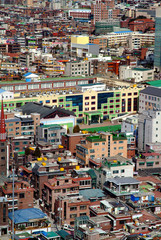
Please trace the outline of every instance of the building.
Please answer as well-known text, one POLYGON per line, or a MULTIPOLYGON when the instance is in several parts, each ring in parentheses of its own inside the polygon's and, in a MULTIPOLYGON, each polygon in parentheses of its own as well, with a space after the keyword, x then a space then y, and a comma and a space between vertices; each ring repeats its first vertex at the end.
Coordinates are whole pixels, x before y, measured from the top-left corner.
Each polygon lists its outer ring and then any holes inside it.
POLYGON ((2 101, 1 106, 1 110, 0 127, 0 153, 1 151, 0 158, 0 165, 1 171, 0 175, 3 176, 8 176, 9 174, 9 159, 10 155, 9 148, 10 143, 8 141, 6 137, 5 121, 3 105, 3 99, 2 101))
POLYGON ((59 197, 56 201, 56 205, 55 218, 59 224, 69 224, 72 226, 74 226, 74 222, 76 217, 89 216, 89 211, 90 201, 83 198, 84 197, 78 194, 77 196, 59 196, 59 197))
POLYGON ((99 45, 91 43, 83 44, 82 43, 80 44, 72 43, 71 41, 71 52, 72 56, 81 57, 92 57, 92 55, 94 55, 98 56, 99 52, 99 45))
POLYGON ((68 11, 69 17, 71 17, 77 21, 83 22, 87 22, 91 20, 91 10, 89 9, 72 9, 68 11))
POLYGON ((12 212, 8 214, 8 216, 10 220, 10 230, 12 226, 13 223, 14 225, 15 234, 21 233, 25 231, 25 232, 32 233, 38 231, 47 231, 45 232, 51 231, 51 226, 48 220, 47 219, 47 215, 43 213, 40 209, 36 208, 25 208, 27 209, 23 209, 14 211, 14 221, 13 218, 12 212))
POLYGON ((137 18, 136 20, 132 21, 131 20, 128 24, 130 30, 135 31, 141 31, 143 32, 154 27, 154 21, 150 19, 141 19, 137 18))
POLYGON ((118 197, 124 199, 129 199, 133 193, 135 193, 134 194, 139 192, 139 187, 140 181, 137 180, 131 177, 117 177, 115 178, 111 178, 106 181, 104 185, 104 190, 105 190, 111 195, 115 197, 118 197))
POLYGON ((36 141, 43 141, 51 143, 58 145, 62 143, 62 136, 66 134, 67 133, 67 129, 62 127, 61 126, 57 124, 58 125, 54 124, 50 124, 52 125, 41 125, 37 127, 36 141))
MULTIPOLYGON (((0 83, 0 88, 2 88, 4 90, 10 91, 16 93, 23 93, 22 96, 22 101, 24 101, 23 97, 28 96, 32 97, 33 96, 36 100, 36 95, 32 93, 38 92, 49 91, 49 93, 53 91, 54 92, 56 92, 56 90, 65 90, 74 89, 76 85, 84 84, 95 83, 96 82, 96 78, 92 76, 85 77, 81 76, 77 76, 79 77, 71 77, 63 78, 65 77, 59 78, 52 78, 40 79, 40 81, 38 82, 32 82, 20 81, 11 83, 3 82, 0 83), (26 96, 25 94, 26 92, 26 96)), ((3 68, 6 69, 6 68, 7 67, 3 68)))
POLYGON ((108 179, 108 178, 123 177, 133 177, 134 164, 126 158, 122 157, 122 156, 117 155, 113 157, 107 157, 106 160, 103 160, 101 165, 101 169, 99 168, 95 168, 95 172, 97 176, 97 186, 102 188, 104 184, 108 179))
POLYGON ((81 61, 81 62, 79 61, 67 62, 65 68, 65 75, 68 76, 73 76, 84 75, 86 76, 93 75, 93 67, 90 61, 84 60, 86 61, 81 61))
POLYGON ((148 153, 142 153, 140 157, 136 159, 136 170, 143 169, 160 168, 161 166, 161 154, 159 153, 154 152, 150 152, 148 153))
POLYGON ((56 177, 52 179, 49 179, 47 183, 46 181, 44 184, 44 187, 42 191, 42 197, 44 208, 48 213, 51 213, 51 217, 54 217, 54 214, 52 214, 55 210, 55 202, 57 198, 61 195, 62 196, 72 196, 79 195, 79 183, 75 183, 71 177, 67 177, 61 176, 60 177, 56 177))
MULTIPOLYGON (((28 182, 15 180, 14 195, 14 210, 20 209, 31 208, 33 207, 34 195, 34 188, 30 187, 30 185, 28 182)), ((12 212, 12 207, 13 209, 12 202, 12 191, 13 193, 12 185, 13 183, 12 179, 8 179, 10 180, 4 182, 4 186, 1 188, 1 192, 2 196, 6 197, 6 198, 8 202, 8 212, 12 212)))
POLYGON ((84 164, 87 165, 89 164, 89 159, 95 160, 96 159, 103 159, 107 157, 111 157, 117 155, 117 154, 124 157, 127 157, 127 139, 125 135, 121 134, 114 134, 106 133, 102 133, 96 136, 92 136, 86 137, 86 143, 84 144, 77 144, 76 147, 77 152, 76 153, 77 158, 84 164))
POLYGON ((62 144, 65 148, 65 149, 70 151, 72 154, 72 155, 76 156, 76 145, 80 143, 85 143, 86 137, 89 134, 74 133, 72 134, 67 134, 62 136, 62 144))
POLYGON ((156 8, 156 12, 155 27, 155 41, 154 56, 154 67, 160 71, 161 65, 161 50, 160 52, 161 46, 161 38, 160 34, 161 28, 161 7, 157 7, 159 8, 156 8))
POLYGON ((44 187, 44 183, 48 181, 48 179, 51 179, 57 176, 64 176, 66 173, 67 172, 63 170, 65 169, 59 169, 59 165, 56 163, 52 163, 46 162, 45 165, 42 161, 42 163, 36 163, 32 170, 32 186, 34 187, 35 191, 35 196, 38 200, 38 198, 42 199, 42 190, 44 187), (49 170, 50 168, 50 172, 49 170))
MULTIPOLYGON (((97 91, 89 90, 84 92, 76 91, 78 92, 72 91, 61 91, 56 93, 46 94, 38 94, 36 97, 36 94, 28 96, 21 97, 15 98, 12 102, 8 100, 4 101, 5 106, 4 109, 9 109, 13 110, 14 109, 24 105, 27 102, 37 102, 37 106, 42 104, 48 105, 51 110, 53 104, 58 107, 67 109, 66 110, 74 112, 76 116, 76 125, 83 122, 89 124, 93 123, 97 123, 101 118, 101 121, 108 119, 110 119, 124 115, 127 113, 136 113, 137 109, 138 101, 138 92, 142 89, 135 86, 127 88, 111 88, 104 91, 97 91)), ((78 84, 87 84, 83 81, 78 84)), ((53 122, 53 124, 61 124, 57 122, 53 122)), ((74 82, 75 86, 78 83, 74 82)), ((34 112, 38 112, 35 110, 34 108, 34 112)))
MULTIPOLYGON (((39 130, 44 128, 48 126, 48 127, 52 125, 59 125, 66 129, 74 127, 76 123, 75 120, 75 111, 71 111, 67 109, 65 110, 63 107, 65 106, 60 103, 65 103, 64 102, 64 99, 62 98, 59 100, 58 101, 60 104, 58 108, 57 106, 56 108, 57 100, 55 99, 51 102, 55 104, 55 107, 52 106, 42 105, 42 100, 40 103, 36 102, 29 102, 24 105, 21 109, 22 109, 23 114, 31 114, 32 112, 36 114, 36 113, 40 115, 40 126, 39 130)), ((50 100, 46 100, 46 102, 50 103, 50 100)), ((66 130, 63 131, 66 133, 66 130)))
POLYGON ((8 201, 6 197, 0 197, 0 236, 2 236, 6 234, 8 234, 8 201))
POLYGON ((138 126, 138 146, 139 150, 145 150, 147 142, 148 143, 152 143, 161 142, 161 137, 160 133, 161 129, 160 124, 159 124, 161 120, 161 110, 145 110, 139 115, 138 126))
POLYGON ((92 18, 91 22, 94 26, 96 22, 107 19, 113 19, 117 18, 117 17, 120 12, 120 10, 118 9, 113 8, 115 7, 115 2, 112 0, 108 1, 97 1, 91 4, 91 12, 92 18))
POLYGON ((146 89, 140 91, 139 98, 139 111, 140 113, 144 111, 145 110, 158 110, 156 109, 160 110, 161 108, 161 89, 156 87, 149 87, 145 88, 146 89))
POLYGON ((137 83, 139 82, 146 81, 154 80, 154 71, 153 69, 149 69, 138 67, 130 68, 132 67, 126 66, 120 66, 119 71, 119 78, 122 80, 127 80, 131 81, 130 80, 137 83))

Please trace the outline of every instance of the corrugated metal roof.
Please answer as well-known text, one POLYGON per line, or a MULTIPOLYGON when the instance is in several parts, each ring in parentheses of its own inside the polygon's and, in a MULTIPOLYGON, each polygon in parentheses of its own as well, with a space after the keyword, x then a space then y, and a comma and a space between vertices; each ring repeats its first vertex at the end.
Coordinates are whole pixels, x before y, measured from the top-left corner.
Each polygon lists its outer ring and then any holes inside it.
MULTIPOLYGON (((25 209, 17 210, 14 212, 14 223, 16 224, 21 223, 25 223, 30 221, 28 220, 37 219, 41 219, 47 216, 47 215, 43 213, 40 209, 34 208, 29 208, 25 209)), ((12 221, 13 215, 12 217, 12 213, 11 211, 8 215, 8 216, 12 221)))

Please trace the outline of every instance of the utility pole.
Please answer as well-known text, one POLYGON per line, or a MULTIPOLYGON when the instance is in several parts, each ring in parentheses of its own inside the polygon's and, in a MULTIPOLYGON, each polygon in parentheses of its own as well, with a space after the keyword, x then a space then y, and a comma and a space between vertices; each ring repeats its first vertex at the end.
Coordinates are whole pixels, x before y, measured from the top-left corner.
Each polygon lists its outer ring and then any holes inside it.
POLYGON ((12 168, 13 172, 13 176, 12 174, 13 179, 12 186, 12 240, 14 240, 14 173, 15 169, 14 168, 14 163, 13 165, 13 170, 12 168))

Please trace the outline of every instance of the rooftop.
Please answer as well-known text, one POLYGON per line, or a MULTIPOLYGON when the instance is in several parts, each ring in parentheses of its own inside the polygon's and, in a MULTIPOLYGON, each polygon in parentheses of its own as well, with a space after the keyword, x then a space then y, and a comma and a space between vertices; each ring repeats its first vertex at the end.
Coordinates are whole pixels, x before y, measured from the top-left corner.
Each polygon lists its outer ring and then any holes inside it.
POLYGON ((117 185, 121 185, 134 184, 138 184, 141 182, 136 179, 131 177, 116 177, 114 178, 110 178, 106 181, 111 182, 117 185))
MULTIPOLYGON (((47 215, 43 213, 40 209, 36 208, 26 208, 28 209, 23 209, 14 211, 14 223, 17 224, 22 223, 26 223, 31 221, 35 219, 43 219, 47 217, 47 215)), ((8 215, 8 217, 12 220, 13 218, 12 213, 11 211, 8 215)))
POLYGON ((87 137, 86 140, 90 142, 102 142, 106 141, 106 139, 101 137, 102 136, 89 136, 91 137, 87 137))

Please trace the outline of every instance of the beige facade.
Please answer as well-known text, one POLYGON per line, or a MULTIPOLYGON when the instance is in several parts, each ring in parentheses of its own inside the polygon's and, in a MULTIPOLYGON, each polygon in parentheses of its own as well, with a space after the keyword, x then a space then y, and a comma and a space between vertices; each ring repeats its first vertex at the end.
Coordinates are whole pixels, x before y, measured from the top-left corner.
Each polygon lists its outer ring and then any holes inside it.
POLYGON ((119 155, 125 157, 127 157, 127 141, 126 137, 120 134, 116 135, 113 135, 109 133, 105 133, 95 136, 87 137, 86 140, 86 144, 78 144, 76 148, 77 148, 76 156, 86 165, 90 164, 89 163, 89 159, 105 159, 103 158, 114 156, 118 154, 119 155))

